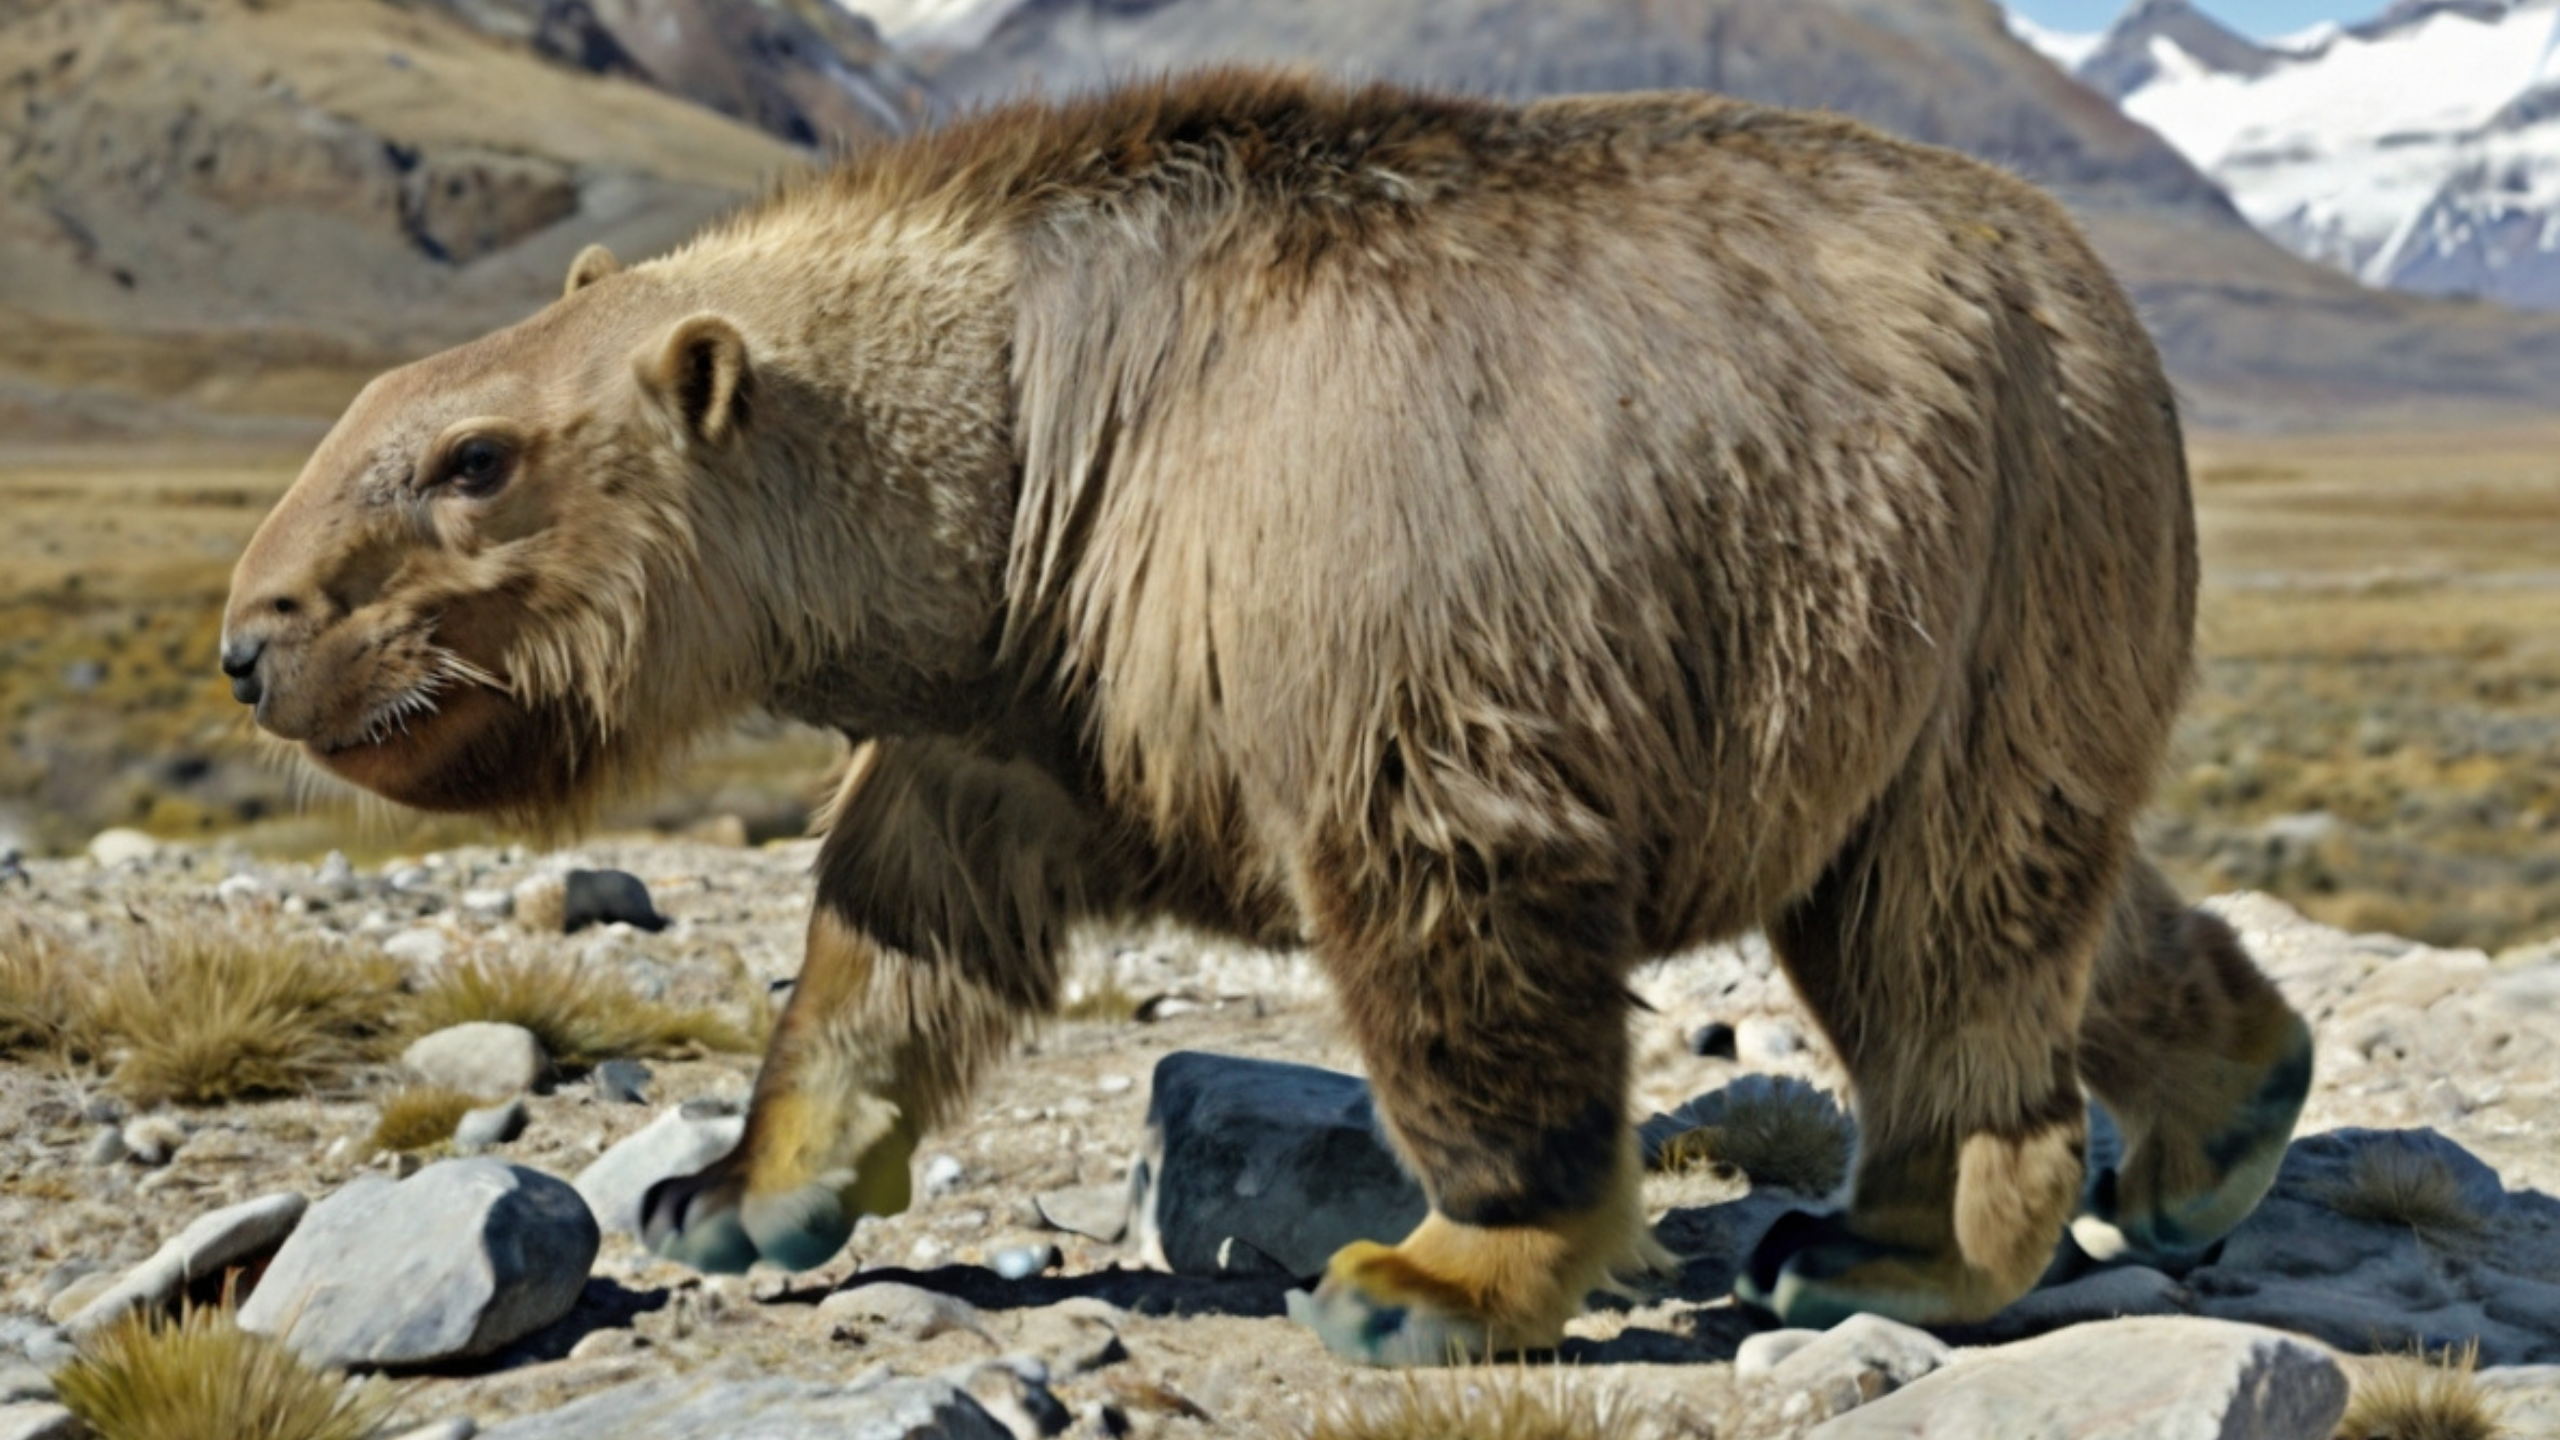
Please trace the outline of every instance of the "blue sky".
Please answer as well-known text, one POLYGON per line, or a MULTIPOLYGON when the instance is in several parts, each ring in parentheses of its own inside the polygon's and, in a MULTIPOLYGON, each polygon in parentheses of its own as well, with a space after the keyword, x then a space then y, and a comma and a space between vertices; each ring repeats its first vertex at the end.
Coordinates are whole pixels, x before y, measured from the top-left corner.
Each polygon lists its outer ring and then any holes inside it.
MULTIPOLYGON (((2199 0, 2195 7, 2236 31, 2259 39, 2293 33, 2325 19, 2351 23, 2371 18, 2382 10, 2384 0, 2367 0, 2363 3, 2340 4, 2322 0, 2199 0)), ((2009 8, 2048 28, 2068 32, 2103 31, 2126 7, 2130 0, 2006 0, 2009 8)))

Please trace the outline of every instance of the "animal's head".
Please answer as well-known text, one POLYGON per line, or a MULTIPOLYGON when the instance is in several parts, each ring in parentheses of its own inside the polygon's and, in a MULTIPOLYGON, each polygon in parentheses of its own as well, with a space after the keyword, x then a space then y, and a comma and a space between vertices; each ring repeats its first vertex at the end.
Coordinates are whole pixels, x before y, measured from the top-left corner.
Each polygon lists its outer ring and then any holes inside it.
POLYGON ((759 648, 739 578, 755 561, 728 553, 706 518, 706 492, 738 466, 757 384, 740 329, 643 272, 625 273, 594 247, 578 258, 563 299, 516 327, 381 376, 360 394, 250 543, 234 574, 222 635, 221 665, 261 726, 331 773, 403 804, 434 810, 487 810, 545 822, 574 814, 603 788, 651 766, 672 744, 749 703, 759 648))

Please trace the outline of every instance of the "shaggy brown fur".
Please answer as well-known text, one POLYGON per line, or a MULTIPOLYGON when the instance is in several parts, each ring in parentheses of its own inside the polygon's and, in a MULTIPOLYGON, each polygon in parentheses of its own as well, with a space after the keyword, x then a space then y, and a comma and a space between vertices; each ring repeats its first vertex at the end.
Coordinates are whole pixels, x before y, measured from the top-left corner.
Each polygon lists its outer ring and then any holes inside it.
POLYGON ((1394 1136, 1436 1209, 1405 1247, 1339 1259, 1329 1298, 1440 1316, 1461 1348, 1545 1343, 1608 1269, 1651 1258, 1625 1157, 1626 975, 1643 959, 1763 923, 1856 1081, 1864 1143, 1846 1216, 1794 1220, 1756 1258, 1744 1293, 1801 1321, 1865 1306, 1926 1320, 1984 1316, 2032 1282, 2080 1191, 2081 1078, 2130 1107, 2139 1151, 2103 1222, 2146 1244, 2159 1205, 2246 1211, 2300 1028, 2215 924, 2187 916, 2130 857, 2130 834, 2187 675, 2196 558, 2173 400, 2131 310, 2054 203, 1999 171, 1828 118, 1672 93, 1507 106, 1232 72, 984 116, 855 159, 645 266, 582 255, 562 301, 516 328, 384 377, 360 398, 243 558, 226 627, 226 664, 266 725, 342 775, 409 803, 554 815, 651 766, 690 733, 756 704, 840 729, 860 745, 828 820, 806 973, 780 1028, 739 1153, 652 1201, 658 1238, 706 1264, 823 1259, 863 1206, 903 1203, 905 1155, 1024 1018, 1055 1003, 1057 937, 1072 923, 1145 911, 1316 951, 1335 978, 1394 1136), (2163 1052, 2215 1059, 2221 1078, 2188 1095, 2163 1052))

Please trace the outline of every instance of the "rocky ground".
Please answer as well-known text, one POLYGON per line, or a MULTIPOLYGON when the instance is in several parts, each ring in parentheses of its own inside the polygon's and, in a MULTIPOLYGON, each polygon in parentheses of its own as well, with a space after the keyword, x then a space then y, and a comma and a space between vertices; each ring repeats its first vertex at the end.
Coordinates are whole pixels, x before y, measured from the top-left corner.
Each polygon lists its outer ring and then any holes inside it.
MULTIPOLYGON (((36 1434, 52 1369, 99 1314, 229 1272, 252 1289, 306 1354, 384 1364, 399 1381, 398 1424, 519 1437, 722 1434, 750 1409, 818 1432, 858 1414, 891 1435, 1303 1435, 1321 1406, 1393 1394, 1403 1380, 1346 1368, 1284 1314, 1297 1234, 1348 1152, 1318 1144, 1248 1186, 1286 1211, 1269 1238, 1234 1217, 1225 1273, 1169 1275, 1148 1259, 1202 1267, 1176 1213, 1204 1164, 1170 1123, 1148 1135, 1159 1062, 1179 1051, 1357 1069, 1310 962, 1164 932, 1090 937, 1073 959, 1069 1006, 990 1083, 967 1122, 926 1142, 911 1211, 863 1224, 843 1257, 810 1274, 706 1278, 652 1258, 619 1226, 648 1170, 722 1143, 754 1072, 752 1054, 704 1054, 561 1073, 475 1120, 477 1143, 376 1155, 367 1140, 404 1067, 385 1060, 310 1094, 201 1108, 136 1108, 95 1067, 30 1053, 0 1062, 0 1372, 0 1435, 36 1434), (1128 1224, 1132 1168, 1164 1197, 1128 1224), (458 1279, 429 1261, 468 1255, 458 1279)), ((1612 1398, 1627 1434, 2061 1433, 2097 1414, 2159 1414, 2163 1395, 2217 1419, 2198 1433, 2326 1436, 2346 1387, 2331 1357, 2476 1341, 2510 1434, 2560 1436, 2560 1004, 2560 943, 2484 955, 2323 928, 2258 895, 2213 901, 2320 1031, 2320 1079, 2278 1192, 2212 1262, 2182 1276, 2106 1270, 2042 1290, 1988 1328, 1933 1337, 1882 1327, 1764 1336, 1724 1293, 1758 1229, 1802 1197, 1716 1166, 1650 1178, 1647 1197, 1687 1268, 1659 1291, 1578 1321, 1552 1383, 1612 1398)), ((358 869, 108 836, 85 858, 0 865, 0 915, 66 938, 90 964, 165 930, 327 938, 351 957, 386 954, 417 984, 475 960, 575 967, 648 995, 723 1011, 748 1029, 797 964, 810 846, 600 842, 558 856, 474 847, 358 869), (609 867, 641 878, 666 928, 602 924, 564 935, 558 875, 609 867)), ((1773 1076, 1836 1089, 1840 1077, 1756 940, 1659 963, 1641 974, 1639 1109, 1668 1112, 1708 1092, 1767 1093, 1773 1076)))

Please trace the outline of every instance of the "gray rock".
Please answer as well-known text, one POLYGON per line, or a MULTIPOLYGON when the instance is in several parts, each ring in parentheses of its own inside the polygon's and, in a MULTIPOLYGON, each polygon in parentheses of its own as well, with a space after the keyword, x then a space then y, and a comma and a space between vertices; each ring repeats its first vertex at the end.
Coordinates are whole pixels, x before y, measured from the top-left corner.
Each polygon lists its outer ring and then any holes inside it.
POLYGON ((2073 1280, 2031 1292, 1978 1328, 1980 1338, 1996 1340, 2012 1339, 2083 1323, 2127 1317, 2189 1313, 2193 1299, 2186 1287, 2159 1270, 2130 1265, 2096 1271, 2073 1280))
POLYGON ((475 1152, 514 1140, 523 1134, 529 1120, 523 1098, 519 1095, 497 1105, 469 1110, 458 1121, 452 1138, 457 1149, 465 1153, 475 1152))
POLYGON ((663 930, 671 922, 656 911, 645 884, 635 876, 616 870, 571 870, 564 876, 563 931, 572 934, 590 925, 621 923, 652 932, 663 930))
POLYGON ((100 868, 114 868, 121 865, 146 863, 157 856, 162 848, 161 843, 143 832, 127 828, 112 828, 95 834, 87 848, 88 857, 100 868))
POLYGON ((199 1216, 155 1252, 70 1316, 66 1326, 74 1336, 86 1336, 133 1310, 162 1308, 174 1304, 191 1281, 220 1274, 225 1267, 247 1261, 284 1243, 305 1215, 309 1203, 303 1194, 287 1191, 263 1196, 199 1216))
POLYGON ((1334 1251, 1355 1240, 1399 1241, 1424 1216, 1426 1200, 1380 1137, 1367 1085, 1355 1077, 1306 1066, 1178 1051, 1161 1059, 1154 1072, 1145 1152, 1134 1175, 1133 1232, 1146 1262, 1184 1275, 1256 1272, 1304 1276, 1319 1272, 1334 1251))
POLYGON ((95 1133, 83 1153, 85 1163, 95 1166, 113 1165, 130 1157, 131 1151, 117 1127, 109 1126, 95 1133))
POLYGON ((1778 1359, 1768 1372, 1768 1382, 1779 1389, 1812 1397, 1812 1417, 1837 1416, 1895 1391, 1942 1367, 1953 1354, 1947 1345, 1926 1332, 1875 1315, 1854 1315, 1778 1359))
POLYGON ((19 1343, 18 1348, 30 1363, 49 1373, 57 1372, 78 1356, 77 1345, 66 1332, 56 1325, 38 1323, 19 1343))
POLYGON ((477 888, 464 891, 459 897, 459 906, 464 913, 483 920, 503 920, 512 915, 515 907, 514 895, 508 889, 490 888, 477 888))
POLYGON ((2347 1402, 2348 1380, 2330 1353, 2312 1343, 2274 1330, 2207 1320, 2144 1317, 2087 1325, 1973 1355, 1815 1428, 1811 1440, 1903 1440, 1956 1435, 1998 1436, 2003 1440, 2328 1440, 2347 1402))
POLYGON ((988 1266, 1007 1280, 1021 1280, 1041 1273, 1061 1263, 1064 1258, 1057 1246, 1048 1244, 1005 1247, 989 1257, 988 1266))
POLYGON ((122 1127, 120 1137, 130 1158, 144 1165, 156 1167, 168 1164, 187 1140, 187 1131, 181 1123, 166 1115, 152 1114, 133 1118, 122 1127))
POLYGON ((356 1180, 313 1207, 240 1312, 242 1328, 282 1336, 309 1362, 330 1365, 412 1365, 484 1355, 563 1318, 576 1303, 601 1240, 588 1207, 569 1186, 545 1174, 492 1159, 440 1161, 402 1183, 369 1176, 356 1180))
POLYGON ((606 1233, 638 1234, 641 1204, 649 1188, 661 1180, 690 1173, 730 1152, 743 1132, 744 1118, 734 1115, 694 1117, 675 1107, 662 1113, 655 1121, 607 1150, 578 1173, 573 1183, 606 1233))
POLYGON ((772 1378, 739 1381, 696 1375, 655 1378, 617 1387, 548 1413, 512 1421, 483 1432, 484 1440, 1016 1440, 1012 1434, 958 1387, 938 1379, 888 1380, 870 1384, 824 1384, 772 1378))
POLYGON ((481 1021, 447 1027, 418 1038, 402 1053, 401 1064, 423 1082, 495 1100, 532 1090, 548 1074, 549 1061, 537 1036, 519 1025, 481 1021))
POLYGON ((0 1404, 16 1404, 30 1402, 50 1402, 56 1399, 56 1387, 50 1375, 42 1369, 26 1363, 0 1363, 0 1404))
POLYGON ((1049 1389, 1046 1367, 1024 1356, 968 1363, 945 1371, 938 1377, 972 1398, 1016 1440, 1039 1440, 1064 1432, 1073 1422, 1073 1416, 1049 1389))
POLYGON ((479 1433, 476 1422, 468 1417, 454 1417, 428 1423, 400 1433, 389 1440, 471 1440, 479 1433))
POLYGON ((450 940, 442 930, 433 926, 418 926, 395 933, 382 943, 384 953, 415 968, 430 969, 443 964, 450 952, 450 940))
POLYGON ((865 1332, 908 1341, 925 1341, 956 1330, 985 1335, 980 1312, 960 1298, 902 1283, 883 1281, 860 1285, 828 1296, 817 1307, 818 1316, 835 1323, 849 1325, 865 1332))
POLYGON ((645 1089, 651 1078, 651 1070, 639 1061, 627 1059, 610 1059, 596 1066, 592 1076, 593 1085, 599 1097, 613 1102, 647 1104, 645 1089))
POLYGON ((1752 1334, 1742 1339, 1733 1361, 1735 1378, 1743 1380, 1763 1379, 1769 1376, 1779 1364, 1823 1336, 1827 1332, 1800 1328, 1783 1328, 1752 1334))
POLYGON ((85 1440, 91 1433, 68 1408, 52 1402, 26 1402, 0 1405, 0 1440, 85 1440))
POLYGON ((1053 1228, 1108 1243, 1117 1243, 1127 1231, 1132 1202, 1130 1186, 1124 1182, 1039 1192, 1033 1199, 1041 1220, 1053 1228))

